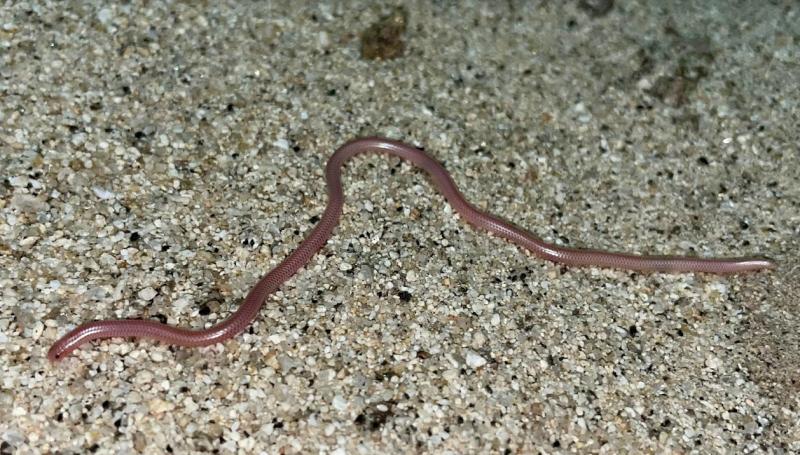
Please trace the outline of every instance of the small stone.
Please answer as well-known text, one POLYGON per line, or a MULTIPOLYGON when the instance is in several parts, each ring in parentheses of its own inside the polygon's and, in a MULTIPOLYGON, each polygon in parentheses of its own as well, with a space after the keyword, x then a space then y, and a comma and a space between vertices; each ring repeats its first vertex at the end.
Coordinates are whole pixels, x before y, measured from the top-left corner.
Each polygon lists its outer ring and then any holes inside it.
POLYGON ((38 236, 30 236, 25 238, 20 241, 20 246, 24 248, 28 248, 32 246, 38 242, 39 238, 38 236))
POLYGON ((405 48, 405 43, 403 39, 408 21, 408 14, 404 7, 397 7, 389 14, 381 18, 361 33, 361 55, 363 59, 372 60, 388 60, 397 58, 403 55, 405 48))
POLYGON ((472 347, 475 348, 479 348, 483 347, 487 340, 485 336, 480 332, 478 332, 473 335, 472 343, 472 347))
POLYGON ((719 369, 722 365, 722 360, 717 357, 710 357, 705 361, 706 366, 710 369, 715 370, 719 369))
POLYGON ((344 411, 347 407, 348 406, 348 402, 340 395, 336 395, 333 399, 332 401, 332 405, 336 410, 340 411, 344 411))
POLYGON ((299 363, 290 356, 283 354, 277 356, 278 363, 280 368, 284 373, 288 373, 292 368, 299 366, 299 363))
POLYGON ((147 439, 144 434, 140 432, 136 432, 133 436, 133 445, 135 450, 140 453, 144 452, 144 451, 147 446, 147 439))
POLYGON ((11 206, 22 212, 31 213, 37 213, 46 211, 49 209, 49 205, 36 197, 29 194, 15 194, 11 200, 11 206))
POLYGON ((23 176, 16 176, 8 178, 8 182, 14 187, 23 188, 28 184, 29 180, 27 177, 23 176))
POLYGON ((146 287, 138 292, 138 297, 143 300, 148 301, 152 300, 157 294, 156 290, 151 287, 146 287))
POLYGON ((591 17, 600 17, 604 16, 610 12, 614 5, 614 0, 580 0, 579 7, 588 13, 591 17))
POLYGON ((320 48, 324 49, 328 47, 330 44, 330 38, 327 32, 323 31, 319 33, 318 38, 320 48))
POLYGON ((465 354, 466 360, 467 365, 472 368, 476 369, 486 365, 487 362, 485 358, 475 352, 471 350, 466 350, 465 354))
POLYGON ((280 138, 273 142, 272 145, 284 150, 288 150, 290 145, 288 141, 286 139, 280 138))
POLYGON ((134 377, 134 383, 139 384, 150 384, 153 380, 153 374, 148 370, 140 370, 134 377))
POLYGON ((445 370, 442 374, 442 376, 446 381, 451 382, 456 381, 459 377, 460 374, 458 369, 451 369, 445 370))
POLYGON ((92 189, 95 195, 99 198, 103 200, 113 199, 116 195, 112 192, 103 188, 95 186, 92 189))
POLYGON ((160 414, 171 411, 175 409, 175 405, 172 403, 159 398, 155 398, 148 402, 148 408, 151 414, 160 414))
POLYGON ((110 22, 113 17, 113 12, 108 8, 102 8, 97 14, 97 18, 102 24, 106 25, 110 22))
POLYGON ((373 277, 373 273, 372 268, 367 265, 363 265, 360 269, 358 275, 359 278, 365 281, 371 281, 373 277))

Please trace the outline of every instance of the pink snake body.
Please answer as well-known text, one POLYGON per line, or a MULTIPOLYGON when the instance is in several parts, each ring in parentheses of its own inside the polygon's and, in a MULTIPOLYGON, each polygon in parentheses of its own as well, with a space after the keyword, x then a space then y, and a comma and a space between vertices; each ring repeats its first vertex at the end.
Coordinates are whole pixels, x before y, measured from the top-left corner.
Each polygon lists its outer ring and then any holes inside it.
POLYGON ((344 197, 341 180, 341 165, 353 156, 368 152, 382 152, 402 158, 425 170, 439 191, 453 208, 469 224, 488 231, 528 250, 540 258, 570 266, 592 266, 650 272, 703 272, 717 274, 728 274, 775 268, 774 262, 765 258, 702 258, 682 256, 644 256, 595 250, 569 248, 547 243, 529 232, 471 205, 460 193, 451 177, 442 165, 421 150, 397 141, 373 137, 353 140, 340 147, 330 158, 326 167, 326 178, 328 194, 328 204, 318 223, 299 246, 255 285, 237 310, 223 322, 202 330, 183 329, 151 320, 109 320, 88 322, 76 327, 54 343, 48 352, 48 358, 52 361, 60 360, 82 345, 92 340, 119 337, 151 338, 170 344, 191 347, 210 345, 228 340, 245 330, 257 316, 265 300, 307 263, 326 243, 339 221, 343 209, 344 197))

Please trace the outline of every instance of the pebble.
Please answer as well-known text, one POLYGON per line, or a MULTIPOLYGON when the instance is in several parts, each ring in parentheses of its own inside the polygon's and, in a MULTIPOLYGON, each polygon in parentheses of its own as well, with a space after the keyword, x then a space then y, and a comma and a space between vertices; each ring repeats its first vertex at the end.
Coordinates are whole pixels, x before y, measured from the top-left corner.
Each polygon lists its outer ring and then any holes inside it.
POLYGON ((348 405, 348 403, 346 399, 340 395, 335 395, 332 401, 332 406, 338 411, 343 411, 347 409, 348 405))
POLYGON ((159 398, 155 398, 148 401, 147 405, 150 413, 157 414, 161 414, 175 410, 175 405, 171 402, 159 398))
POLYGON ((466 362, 469 367, 476 369, 486 365, 487 362, 485 358, 475 352, 471 350, 466 350, 465 353, 466 362))
POLYGON ((157 294, 156 290, 151 287, 147 287, 142 289, 138 292, 138 297, 143 300, 148 301, 152 300, 157 294))

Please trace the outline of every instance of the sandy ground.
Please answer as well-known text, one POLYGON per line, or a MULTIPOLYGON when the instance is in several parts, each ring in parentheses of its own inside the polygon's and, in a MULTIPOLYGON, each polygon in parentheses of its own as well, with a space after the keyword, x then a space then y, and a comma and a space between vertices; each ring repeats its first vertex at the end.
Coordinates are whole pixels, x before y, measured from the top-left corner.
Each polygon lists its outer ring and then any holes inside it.
POLYGON ((0 14, 0 453, 561 453, 724 453, 800 451, 800 325, 797 312, 800 205, 800 3, 615 1, 607 11, 595 2, 409 2, 380 6, 367 2, 132 2, 114 7, 95 2, 5 2, 0 14), (118 339, 90 344, 55 366, 46 360, 47 347, 72 327, 92 319, 146 317, 197 329, 228 316, 256 280, 297 246, 325 208, 323 165, 338 144, 363 135, 382 135, 413 143, 443 161, 469 200, 559 244, 647 253, 713 256, 768 255, 779 263, 777 270, 739 276, 649 274, 553 265, 463 224, 418 169, 381 155, 358 158, 347 166, 345 216, 326 248, 266 303, 254 325, 230 342, 202 349, 176 348, 145 340, 118 339))

